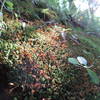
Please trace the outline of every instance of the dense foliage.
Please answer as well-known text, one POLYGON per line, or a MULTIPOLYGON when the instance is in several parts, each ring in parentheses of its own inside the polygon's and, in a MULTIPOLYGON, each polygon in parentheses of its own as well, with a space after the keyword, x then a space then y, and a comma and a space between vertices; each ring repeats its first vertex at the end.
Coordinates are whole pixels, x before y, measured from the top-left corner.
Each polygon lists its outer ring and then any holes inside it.
POLYGON ((92 0, 80 1, 88 3, 88 8, 82 12, 81 8, 76 5, 75 0, 1 0, 0 3, 1 10, 0 11, 0 100, 99 100, 100 96, 100 55, 100 43, 99 18, 97 18, 93 12, 98 8, 97 2, 93 3, 91 2, 92 0))

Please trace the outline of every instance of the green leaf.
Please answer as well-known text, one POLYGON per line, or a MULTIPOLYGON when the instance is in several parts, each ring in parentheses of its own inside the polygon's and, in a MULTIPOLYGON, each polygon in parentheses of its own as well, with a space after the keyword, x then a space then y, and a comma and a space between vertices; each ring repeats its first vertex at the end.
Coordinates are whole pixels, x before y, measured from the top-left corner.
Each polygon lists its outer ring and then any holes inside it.
POLYGON ((87 71, 90 77, 92 82, 99 85, 100 81, 100 80, 96 73, 90 69, 87 69, 87 71))
POLYGON ((13 3, 10 1, 6 1, 5 3, 8 8, 13 9, 13 3))
POLYGON ((18 18, 18 14, 16 13, 14 13, 15 17, 18 18))
POLYGON ((68 62, 74 65, 80 65, 76 58, 68 58, 68 62))

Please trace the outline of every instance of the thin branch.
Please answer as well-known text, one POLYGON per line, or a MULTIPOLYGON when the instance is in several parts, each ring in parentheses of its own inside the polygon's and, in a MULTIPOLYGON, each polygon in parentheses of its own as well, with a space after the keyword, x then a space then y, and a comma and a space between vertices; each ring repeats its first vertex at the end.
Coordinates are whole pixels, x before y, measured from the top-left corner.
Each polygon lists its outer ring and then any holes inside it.
POLYGON ((4 5, 6 1, 7 0, 2 1, 4 2, 0 1, 3 3, 0 4, 2 4, 0 12, 1 11, 2 13, 4 5))

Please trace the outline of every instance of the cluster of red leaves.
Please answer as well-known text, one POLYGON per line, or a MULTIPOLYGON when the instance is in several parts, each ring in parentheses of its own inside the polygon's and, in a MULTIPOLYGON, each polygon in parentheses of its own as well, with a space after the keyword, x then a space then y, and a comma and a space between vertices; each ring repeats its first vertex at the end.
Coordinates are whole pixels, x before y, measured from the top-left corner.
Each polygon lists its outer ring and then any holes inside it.
MULTIPOLYGON (((63 42, 60 43, 59 41, 60 41, 59 33, 57 33, 57 29, 56 29, 51 25, 49 25, 47 30, 41 29, 36 30, 36 32, 40 32, 39 33, 44 35, 46 40, 44 40, 46 44, 41 47, 41 41, 39 45, 38 43, 38 46, 33 46, 32 41, 30 41, 22 43, 18 43, 19 45, 20 55, 20 59, 23 60, 23 59, 26 60, 23 58, 27 58, 28 60, 28 64, 26 64, 26 69, 25 66, 23 70, 29 74, 31 74, 32 78, 36 80, 37 81, 30 84, 28 82, 27 85, 28 86, 32 89, 32 92, 33 94, 40 89, 44 87, 48 87, 49 84, 45 84, 41 83, 41 78, 45 78, 47 80, 51 80, 51 78, 48 74, 49 72, 48 67, 51 62, 54 65, 52 66, 57 66, 59 65, 60 67, 60 62, 61 61, 57 60, 58 56, 60 56, 60 54, 58 54, 58 51, 62 51, 68 48, 68 44, 63 42), (43 61, 44 65, 39 64, 39 62, 43 61), (36 57, 35 59, 33 55, 37 56, 36 57), (28 46, 28 47, 26 46, 27 44, 28 46), (42 65, 42 70, 41 68, 42 65), (47 49, 49 50, 46 50, 47 49), (32 67, 29 67, 30 66, 32 67)), ((22 62, 23 63, 27 63, 27 59, 26 61, 22 62)), ((59 26, 63 28, 65 26, 59 26)), ((48 100, 44 98, 43 98, 43 100, 48 100)), ((60 60, 63 58, 65 57, 61 57, 60 60)))

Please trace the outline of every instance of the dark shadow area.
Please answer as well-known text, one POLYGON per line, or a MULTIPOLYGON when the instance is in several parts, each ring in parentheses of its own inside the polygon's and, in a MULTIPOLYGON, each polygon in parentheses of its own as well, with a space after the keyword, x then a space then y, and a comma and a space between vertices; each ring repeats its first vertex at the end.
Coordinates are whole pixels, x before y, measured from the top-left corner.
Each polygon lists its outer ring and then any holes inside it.
POLYGON ((7 91, 9 86, 8 85, 8 78, 7 74, 9 71, 9 70, 6 66, 5 64, 0 64, 0 100, 10 100, 10 98, 7 91))

